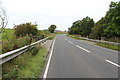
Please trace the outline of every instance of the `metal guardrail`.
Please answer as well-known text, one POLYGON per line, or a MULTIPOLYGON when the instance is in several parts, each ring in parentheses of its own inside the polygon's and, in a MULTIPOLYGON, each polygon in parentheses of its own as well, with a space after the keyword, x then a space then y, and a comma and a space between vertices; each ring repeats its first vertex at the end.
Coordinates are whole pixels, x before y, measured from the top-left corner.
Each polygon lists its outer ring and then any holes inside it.
POLYGON ((46 38, 41 40, 37 41, 36 42, 29 45, 27 45, 21 48, 8 52, 0 55, 0 64, 2 64, 14 58, 28 50, 29 46, 31 48, 35 47, 33 46, 39 43, 44 42, 51 37, 53 36, 50 36, 46 38))
MULTIPOLYGON (((102 40, 99 40, 91 39, 83 37, 76 37, 78 38, 82 38, 82 39, 90 41, 95 42, 105 43, 117 46, 120 46, 120 43, 115 42, 111 42, 102 40)), ((75 37, 77 36, 72 36, 75 37)))
POLYGON ((100 40, 96 40, 87 38, 80 37, 78 38, 82 38, 89 41, 98 42, 105 43, 113 45, 120 46, 120 43, 112 42, 100 40))

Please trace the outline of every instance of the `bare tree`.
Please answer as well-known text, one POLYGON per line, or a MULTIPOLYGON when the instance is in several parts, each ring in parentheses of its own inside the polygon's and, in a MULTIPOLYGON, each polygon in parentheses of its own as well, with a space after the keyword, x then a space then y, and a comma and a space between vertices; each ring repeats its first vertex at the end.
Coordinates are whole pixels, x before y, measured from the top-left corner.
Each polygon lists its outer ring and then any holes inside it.
POLYGON ((8 20, 5 10, 2 8, 0 8, 0 33, 2 33, 4 29, 7 25, 8 24, 8 20))

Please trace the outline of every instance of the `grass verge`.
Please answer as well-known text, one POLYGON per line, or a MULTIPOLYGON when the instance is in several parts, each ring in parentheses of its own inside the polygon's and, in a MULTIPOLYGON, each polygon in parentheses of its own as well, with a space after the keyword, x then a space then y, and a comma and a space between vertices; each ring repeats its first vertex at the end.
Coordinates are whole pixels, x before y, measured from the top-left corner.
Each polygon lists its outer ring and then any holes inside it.
POLYGON ((120 51, 120 46, 117 46, 105 43, 96 43, 96 45, 107 48, 114 50, 120 51))
POLYGON ((76 35, 68 35, 67 33, 67 36, 77 40, 85 40, 76 35))
POLYGON ((5 63, 2 65, 3 73, 2 72, 3 79, 9 78, 15 80, 23 78, 39 78, 40 75, 44 66, 45 60, 45 56, 47 52, 48 51, 44 48, 41 48, 38 52, 37 54, 33 55, 30 53, 34 51, 35 50, 29 51, 28 51, 25 53, 14 59, 10 61, 5 63))
POLYGON ((53 34, 52 37, 49 38, 49 40, 53 40, 55 38, 57 34, 53 34))
MULTIPOLYGON (((114 50, 120 51, 120 46, 117 46, 105 43, 95 43, 96 45, 107 48, 114 50)), ((85 40, 81 38, 80 38, 76 35, 67 35, 67 36, 72 38, 74 39, 81 40, 85 40)))

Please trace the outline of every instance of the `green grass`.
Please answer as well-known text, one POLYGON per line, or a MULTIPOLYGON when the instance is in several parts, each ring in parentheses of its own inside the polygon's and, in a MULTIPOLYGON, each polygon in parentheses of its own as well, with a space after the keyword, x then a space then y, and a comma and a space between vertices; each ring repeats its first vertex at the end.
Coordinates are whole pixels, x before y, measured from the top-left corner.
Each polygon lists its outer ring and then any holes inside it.
POLYGON ((38 53, 38 54, 31 58, 27 64, 25 65, 28 65, 22 68, 20 68, 22 69, 18 71, 18 75, 17 76, 25 78, 39 78, 41 72, 44 66, 45 58, 44 57, 46 52, 47 54, 47 50, 45 49, 41 49, 38 53))
POLYGON ((96 43, 96 45, 107 48, 114 50, 120 51, 120 46, 117 46, 105 43, 96 43))
POLYGON ((49 38, 49 40, 53 40, 55 38, 57 34, 53 34, 52 37, 49 38))
POLYGON ((67 36, 77 40, 85 40, 81 38, 78 37, 80 36, 74 35, 68 35, 67 33, 67 36))
MULTIPOLYGON (((96 43, 96 45, 107 48, 114 50, 120 51, 120 46, 117 46, 105 43, 96 43)), ((85 40, 81 38, 80 37, 79 39, 77 35, 67 35, 67 36, 72 38, 74 39, 81 40, 85 40)))
MULTIPOLYGON (((8 41, 7 40, 3 40, 3 41, 2 44, 3 42, 2 47, 2 53, 5 53, 16 49, 24 46, 29 44, 30 43, 30 39, 29 36, 24 36, 26 37, 19 37, 18 39, 15 37, 14 37, 8 41)), ((32 40, 33 43, 35 40, 32 40)))
POLYGON ((14 29, 4 29, 4 32, 2 34, 2 40, 11 40, 13 38, 14 34, 14 29))
POLYGON ((27 52, 12 60, 4 64, 3 65, 3 78, 7 78, 16 79, 14 80, 21 78, 39 78, 40 75, 43 69, 45 61, 45 56, 47 52, 48 51, 44 48, 41 48, 37 54, 33 56, 34 55, 31 55, 30 51, 27 52))
POLYGON ((106 41, 115 42, 120 43, 120 37, 119 39, 115 39, 109 38, 111 39, 106 39, 106 41))

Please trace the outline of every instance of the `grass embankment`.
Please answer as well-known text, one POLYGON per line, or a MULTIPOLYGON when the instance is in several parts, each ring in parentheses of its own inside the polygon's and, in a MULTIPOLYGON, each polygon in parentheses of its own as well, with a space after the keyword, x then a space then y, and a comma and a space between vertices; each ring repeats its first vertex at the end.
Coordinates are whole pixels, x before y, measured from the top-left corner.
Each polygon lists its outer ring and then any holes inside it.
POLYGON ((52 37, 49 38, 49 40, 53 40, 55 38, 57 34, 53 34, 52 37))
POLYGON ((45 60, 45 56, 47 52, 48 51, 44 48, 41 48, 41 50, 38 46, 39 50, 36 54, 36 48, 35 48, 30 51, 28 51, 14 59, 10 61, 5 63, 2 65, 3 69, 3 75, 2 73, 3 78, 8 78, 18 80, 16 79, 23 78, 39 78, 40 75, 44 66, 45 60))
POLYGON ((85 40, 81 38, 80 39, 79 35, 71 35, 67 34, 67 36, 77 40, 85 40))
POLYGON ((2 40, 11 40, 13 38, 14 34, 14 29, 4 29, 4 32, 2 34, 2 40))
POLYGON ((120 51, 120 46, 113 45, 105 43, 96 43, 96 45, 107 48, 114 50, 120 51))
POLYGON ((108 39, 104 39, 107 41, 120 43, 120 38, 114 39, 116 38, 110 38, 108 39))
MULTIPOLYGON (((30 39, 29 35, 27 35, 23 37, 16 38, 15 33, 14 35, 15 30, 13 29, 4 29, 4 32, 2 34, 2 53, 0 53, 0 54, 8 52, 16 49, 24 46, 30 44, 30 39)), ((39 30, 38 34, 37 35, 37 36, 44 35, 44 37, 49 37, 47 36, 53 35, 47 31, 39 30)), ((35 42, 35 40, 36 39, 32 38, 32 42, 35 42)))
MULTIPOLYGON (((2 34, 2 53, 5 53, 16 49, 24 46, 29 44, 30 43, 30 39, 28 35, 23 37, 16 38, 16 36, 14 34, 14 29, 4 29, 4 32, 2 34)), ((31 41, 34 42, 34 40, 31 41)))
MULTIPOLYGON (((110 49, 120 51, 120 46, 110 44, 106 43, 97 43, 96 41, 95 45, 96 45, 110 49)), ((67 35, 67 36, 72 38, 74 39, 81 40, 85 40, 83 39, 78 37, 78 35, 67 35)))
MULTIPOLYGON (((17 80, 17 79, 21 80, 21 78, 39 78, 40 75, 44 66, 45 60, 45 56, 47 52, 47 49, 41 47, 37 45, 38 46, 36 46, 32 49, 28 51, 13 59, 7 62, 2 65, 2 77, 5 78, 11 78, 9 79, 17 80)), ((22 37, 21 37, 17 39, 14 36, 14 32, 11 31, 13 30, 7 30, 7 32, 5 33, 3 33, 3 39, 4 37, 3 42, 4 42, 3 46, 3 50, 4 52, 8 52, 9 51, 20 47, 21 46, 25 45, 29 43, 29 38, 28 36, 22 37), (8 32, 11 32, 11 35, 9 36, 10 33, 8 32), (7 40, 6 38, 7 36, 7 40)), ((47 32, 43 31, 42 31, 41 33, 45 35, 45 37, 52 35, 47 32)), ((55 35, 54 36, 53 35, 51 39, 54 39, 55 35)))

